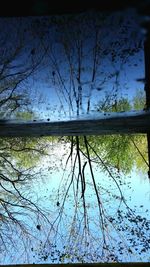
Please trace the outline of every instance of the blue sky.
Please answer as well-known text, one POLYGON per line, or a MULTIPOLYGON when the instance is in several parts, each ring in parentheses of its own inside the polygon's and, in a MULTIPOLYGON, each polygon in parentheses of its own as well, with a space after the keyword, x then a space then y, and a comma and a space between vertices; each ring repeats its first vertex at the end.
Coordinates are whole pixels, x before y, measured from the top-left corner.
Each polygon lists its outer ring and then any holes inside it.
MULTIPOLYGON (((65 183, 70 175, 71 167, 71 161, 69 161, 64 175, 63 170, 68 154, 64 155, 64 145, 60 143, 57 147, 55 146, 53 151, 49 151, 51 157, 46 157, 41 160, 36 171, 41 170, 40 177, 38 177, 31 183, 30 196, 32 196, 32 201, 36 200, 39 207, 43 207, 49 218, 50 222, 53 222, 59 213, 59 208, 56 204, 58 199, 62 205, 63 193, 63 186, 65 190, 69 182, 69 179, 66 186, 65 183), (58 189, 61 182, 61 189, 59 199, 58 196, 58 189), (60 166, 60 160, 61 162, 61 169, 60 166)), ((41 220, 38 222, 41 226, 41 231, 36 229, 36 223, 32 216, 33 222, 31 220, 27 221, 32 228, 32 233, 37 239, 31 238, 32 242, 29 242, 27 249, 21 257, 20 256, 23 250, 21 243, 15 239, 18 243, 17 252, 14 257, 11 253, 4 257, 1 264, 26 263, 51 263, 51 250, 46 239, 50 229, 50 225, 41 220), (49 256, 45 261, 42 257, 42 251, 47 251, 49 256), (46 242, 44 248, 43 246, 44 242, 46 242), (42 247, 41 245, 41 241, 43 242, 42 247), (28 257, 25 256, 27 252, 28 257), (33 252, 31 249, 33 246, 33 252)), ((128 175, 121 174, 122 185, 121 189, 129 207, 135 210, 135 214, 150 220, 149 210, 150 188, 146 173, 137 172, 136 168, 133 168, 132 172, 128 175)), ((93 164, 93 169, 100 196, 107 215, 116 218, 118 206, 120 202, 119 198, 115 199, 112 195, 119 196, 119 192, 110 178, 97 164, 93 164), (107 193, 107 189, 111 194, 107 193)), ((102 238, 99 227, 98 220, 99 215, 95 193, 93 189, 92 182, 88 168, 86 171, 86 203, 89 220, 91 241, 94 250, 98 244, 99 247, 102 238)), ((61 221, 57 229, 59 233, 56 239, 53 232, 53 230, 49 236, 49 241, 51 244, 55 243, 58 249, 63 250, 63 246, 67 245, 68 240, 71 227, 71 221, 73 218, 76 206, 73 191, 73 187, 71 187, 65 205, 61 221)), ((117 233, 110 223, 108 230, 108 237, 110 235, 115 239, 110 241, 115 245, 120 240, 124 240, 125 244, 130 246, 128 240, 130 237, 130 230, 117 233)), ((126 252, 119 256, 120 261, 149 261, 149 256, 148 251, 141 256, 131 247, 133 249, 134 253, 129 256, 126 252)), ((77 236, 81 242, 79 233, 82 229, 84 222, 82 219, 83 212, 82 205, 82 200, 79 196, 78 201, 78 215, 75 224, 78 229, 79 225, 79 220, 81 220, 81 228, 79 228, 77 236)), ((120 209, 123 213, 127 211, 123 203, 120 209)), ((131 224, 126 220, 126 217, 124 217, 124 227, 131 224)), ((137 243, 138 241, 137 236, 135 234, 134 238, 137 243)), ((76 252, 80 254, 80 242, 79 245, 79 251, 76 252)), ((118 246, 116 249, 116 255, 118 252, 118 246)), ((140 249, 140 245, 135 247, 140 249)))
POLYGON ((21 94, 25 89, 31 102, 31 109, 38 111, 39 118, 61 114, 68 115, 72 112, 69 108, 68 95, 70 95, 72 104, 76 110, 75 98, 73 94, 73 82, 78 97, 78 87, 82 86, 82 98, 83 106, 80 112, 86 113, 88 100, 91 99, 91 110, 95 110, 95 105, 104 97, 106 93, 109 95, 113 93, 120 97, 126 97, 131 100, 136 93, 136 89, 144 90, 144 84, 137 82, 136 79, 140 78, 144 78, 144 55, 142 47, 142 43, 145 37, 139 25, 142 19, 133 9, 128 9, 124 13, 118 12, 107 17, 102 15, 103 19, 97 14, 90 12, 86 14, 79 14, 76 19, 64 25, 60 23, 56 24, 49 17, 25 18, 6 18, 0 21, 1 29, 5 28, 4 36, 5 34, 10 47, 12 40, 12 35, 7 35, 7 29, 12 31, 15 37, 14 45, 21 40, 23 46, 21 53, 12 64, 23 64, 25 67, 36 62, 40 57, 44 57, 39 67, 30 77, 19 86, 18 90, 21 94), (78 73, 78 47, 82 45, 81 72, 80 85, 77 79, 78 73), (94 52, 97 48, 97 67, 95 77, 92 82, 94 52), (116 82, 115 72, 119 72, 118 81, 118 85, 116 82), (129 52, 135 49, 139 52, 129 52), (64 105, 66 114, 62 107, 64 105), (137 48, 140 43, 141 48, 137 48), (98 33, 96 38, 96 30, 98 33), (115 54, 115 61, 113 58, 115 54))

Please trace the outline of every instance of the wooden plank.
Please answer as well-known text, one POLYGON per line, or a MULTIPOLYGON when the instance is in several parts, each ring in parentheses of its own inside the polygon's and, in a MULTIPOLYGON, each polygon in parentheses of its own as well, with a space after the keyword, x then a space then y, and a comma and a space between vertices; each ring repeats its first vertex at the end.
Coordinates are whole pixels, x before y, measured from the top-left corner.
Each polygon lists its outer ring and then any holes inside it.
POLYGON ((87 263, 81 264, 83 263, 69 264, 28 264, 12 265, 2 265, 0 266, 7 267, 126 267, 124 266, 131 267, 146 267, 150 266, 150 263, 146 262, 145 263, 139 262, 141 263, 136 263, 132 262, 134 263, 91 263, 85 264, 87 263))
POLYGON ((33 137, 48 136, 57 136, 90 135, 118 134, 131 133, 146 133, 150 131, 150 111, 140 111, 136 112, 130 111, 132 112, 108 113, 100 114, 97 116, 90 116, 92 117, 83 116, 79 118, 73 118, 69 120, 55 121, 50 121, 48 118, 48 121, 22 121, 0 120, 0 137, 25 137, 29 136, 33 137))
MULTIPOLYGON (((149 111, 150 107, 150 22, 148 22, 147 27, 147 32, 146 39, 144 45, 145 64, 145 86, 146 100, 146 107, 149 111)), ((148 153, 148 157, 149 165, 148 176, 150 180, 150 131, 148 132, 147 133, 147 139, 148 153)))
POLYGON ((144 52, 145 68, 145 85, 144 89, 146 94, 146 108, 149 109, 150 107, 150 22, 147 27, 148 27, 147 30, 148 30, 147 32, 146 39, 144 45, 144 52))

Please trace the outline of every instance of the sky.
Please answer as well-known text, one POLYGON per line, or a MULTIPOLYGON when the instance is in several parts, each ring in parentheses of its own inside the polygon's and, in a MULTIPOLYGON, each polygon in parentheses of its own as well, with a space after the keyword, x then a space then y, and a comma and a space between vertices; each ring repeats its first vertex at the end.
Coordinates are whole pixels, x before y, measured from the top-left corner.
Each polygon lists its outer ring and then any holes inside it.
MULTIPOLYGON (((145 37, 139 25, 142 19, 133 9, 128 9, 123 12, 117 12, 111 15, 101 14, 90 11, 73 17, 66 16, 63 21, 58 17, 40 17, 18 18, 1 18, 0 23, 2 39, 1 44, 1 58, 11 57, 10 62, 6 68, 6 72, 12 73, 24 70, 38 65, 30 75, 18 85, 16 91, 20 94, 26 91, 26 96, 30 102, 28 109, 33 110, 39 119, 51 116, 51 117, 74 115, 79 108, 81 114, 86 114, 88 105, 90 99, 90 110, 95 110, 98 102, 105 99, 109 96, 120 98, 121 97, 126 97, 130 100, 132 100, 138 89, 144 90, 144 84, 135 80, 144 78, 144 62, 143 41, 145 37), (3 43, 5 41, 5 49, 2 49, 3 43), (81 104, 77 109, 77 101, 81 104), (80 79, 78 79, 79 73, 80 68, 80 79), (8 36, 8 32, 13 33, 8 36), (79 60, 81 64, 79 69, 79 60), (16 48, 16 55, 14 55, 16 48), (80 88, 82 89, 82 96, 80 88)), ((9 117, 9 109, 6 107, 5 117, 9 117)), ((10 94, 11 87, 5 91, 7 96, 10 94)), ((15 117, 14 111, 10 116, 15 117)), ((17 110, 21 111, 21 104, 17 110)), ((9 78, 4 81, 6 85, 9 78)))
MULTIPOLYGON (((17 236, 11 236, 16 243, 17 252, 14 254, 13 246, 6 255, 1 254, 0 264, 45 263, 53 263, 53 258, 55 258, 54 264, 58 262, 57 253, 57 249, 63 252, 63 246, 67 247, 73 218, 75 219, 73 229, 79 229, 75 235, 80 245, 77 246, 76 239, 71 241, 70 246, 76 247, 78 255, 82 254, 80 247, 84 248, 84 242, 81 247, 82 237, 81 236, 84 223, 83 219, 82 198, 78 197, 78 210, 76 219, 74 215, 76 208, 73 187, 71 187, 67 198, 65 204, 61 219, 55 222, 55 228, 58 224, 58 234, 55 236, 52 230, 50 233, 51 226, 43 220, 35 221, 34 217, 26 219, 26 223, 30 225, 34 238, 31 237, 31 242, 26 237, 26 250, 21 242, 17 236), (54 257, 50 257, 53 250, 52 244, 57 245, 54 249, 54 257), (37 224, 41 225, 41 231, 36 228, 37 224), (48 255, 46 259, 43 256, 48 255)), ((69 151, 69 144, 65 146, 65 156, 64 153, 64 143, 53 146, 49 151, 49 156, 45 156, 38 164, 36 171, 42 170, 38 177, 27 186, 30 187, 30 198, 32 195, 32 201, 36 201, 37 206, 44 208, 50 221, 53 222, 59 216, 60 208, 57 204, 58 200, 62 204, 64 194, 66 189, 70 182, 70 173, 72 164, 70 159, 64 174, 64 169, 69 151), (61 183, 60 196, 58 193, 58 188, 61 183)), ((109 224, 108 229, 108 237, 111 236, 111 245, 116 246, 115 252, 119 257, 119 261, 128 262, 145 261, 149 261, 149 250, 141 255, 139 254, 142 242, 140 236, 138 238, 138 228, 140 235, 145 229, 143 224, 142 229, 139 221, 134 227, 130 221, 126 220, 126 212, 130 212, 123 203, 120 208, 122 213, 123 219, 120 223, 120 227, 130 227, 119 232, 109 224), (133 237, 131 233, 131 229, 135 229, 134 239, 136 243, 135 248, 139 250, 137 252, 128 240, 133 237), (128 255, 124 250, 123 247, 128 245, 134 252, 128 255), (118 248, 119 248, 118 242, 123 241, 122 248, 123 253, 119 254, 118 248)), ((121 189, 129 207, 135 212, 136 216, 140 216, 150 222, 149 210, 150 192, 149 182, 146 173, 140 172, 134 167, 129 175, 121 173, 121 180, 122 182, 121 189)), ((86 240, 91 240, 91 247, 89 251, 89 260, 87 256, 86 260, 92 262, 92 254, 98 248, 100 252, 100 245, 102 238, 98 222, 99 214, 95 193, 93 189, 92 181, 88 167, 85 172, 86 178, 86 203, 89 221, 90 230, 86 240)), ((107 215, 111 218, 117 218, 117 212, 120 200, 114 197, 119 196, 119 192, 108 174, 102 170, 99 165, 92 163, 96 183, 103 203, 103 207, 107 215)), ((88 256, 88 247, 85 246, 86 254, 88 256)), ((148 239, 149 230, 146 231, 148 239)), ((75 256, 74 262, 78 261, 75 256)), ((67 263, 69 259, 66 258, 65 262, 67 263)), ((135 217, 131 215, 131 220, 135 217)), ((102 260, 107 260, 104 256, 102 260)), ((116 222, 115 227, 119 226, 116 222)), ((72 256, 74 250, 72 247, 72 256)), ((146 234, 143 232, 143 236, 146 234)))

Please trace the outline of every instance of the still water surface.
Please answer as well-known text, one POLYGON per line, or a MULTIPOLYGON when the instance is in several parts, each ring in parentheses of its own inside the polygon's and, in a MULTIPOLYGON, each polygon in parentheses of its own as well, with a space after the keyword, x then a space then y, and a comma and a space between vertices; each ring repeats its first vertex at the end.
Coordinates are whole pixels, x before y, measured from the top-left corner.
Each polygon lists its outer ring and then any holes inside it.
MULTIPOLYGON (((25 231, 19 232, 12 231, 11 242, 6 241, 7 246, 7 250, 2 250, 0 264, 25 263, 54 263, 83 262, 142 261, 149 261, 150 245, 150 217, 149 213, 150 191, 149 181, 146 172, 138 170, 136 166, 133 166, 131 171, 127 174, 109 167, 110 173, 98 162, 92 162, 92 171, 94 175, 94 181, 91 174, 90 166, 82 154, 81 157, 82 175, 84 167, 85 190, 83 195, 83 190, 81 180, 83 176, 79 175, 79 165, 74 163, 76 160, 76 152, 74 151, 71 158, 68 159, 70 148, 70 144, 63 141, 52 146, 49 150, 49 156, 44 156, 39 162, 36 168, 37 176, 21 189, 28 198, 44 211, 46 218, 41 216, 35 216, 29 211, 29 217, 21 215, 16 215, 27 225, 28 231, 28 235, 25 231), (97 186, 95 191, 94 182, 97 186)), ((7 238, 10 238, 8 229, 7 238)))

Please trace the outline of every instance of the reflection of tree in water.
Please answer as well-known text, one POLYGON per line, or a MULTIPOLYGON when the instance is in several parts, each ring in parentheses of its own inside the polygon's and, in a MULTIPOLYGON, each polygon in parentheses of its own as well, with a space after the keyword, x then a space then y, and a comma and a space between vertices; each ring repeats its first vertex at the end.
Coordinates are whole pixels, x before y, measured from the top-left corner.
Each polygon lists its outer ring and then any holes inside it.
POLYGON ((127 184, 122 171, 118 172, 114 167, 105 162, 102 156, 97 153, 97 149, 90 138, 86 137, 73 137, 70 139, 71 143, 70 153, 67 159, 63 177, 56 195, 55 202, 58 212, 52 226, 57 229, 57 234, 52 238, 52 228, 49 232, 48 239, 44 246, 42 243, 40 258, 44 260, 50 259, 54 262, 76 262, 121 261, 122 258, 128 261, 135 259, 144 252, 148 254, 149 248, 149 239, 147 238, 149 229, 149 221, 137 213, 136 209, 131 209, 128 203, 128 199, 126 199, 122 190, 124 186, 125 188, 131 187, 127 184), (100 171, 104 171, 104 179, 100 175, 100 171), (65 172, 69 164, 69 174, 65 172), (58 232, 61 236, 61 238, 58 237, 58 232), (98 173, 96 169, 98 167, 98 173))
MULTIPOLYGON (((11 254, 11 251, 18 250, 22 251, 23 254, 27 252, 28 248, 28 243, 32 238, 35 239, 37 238, 32 230, 36 225, 42 221, 49 222, 45 212, 42 208, 37 205, 36 201, 33 200, 33 194, 31 191, 31 186, 37 181, 37 177, 41 172, 35 168, 37 163, 42 156, 46 154, 46 148, 45 141, 40 140, 39 144, 37 139, 21 138, 1 138, 0 141, 0 191, 1 195, 0 200, 0 226, 1 230, 0 235, 0 239, 1 255, 8 255, 10 258, 15 256, 11 254)), ((18 256, 16 253, 16 259, 18 256)))
MULTIPOLYGON (((39 233, 43 231, 43 225, 47 222, 50 229, 46 241, 41 241, 40 248, 31 247, 31 251, 36 252, 42 261, 51 260, 55 262, 72 262, 121 261, 122 255, 126 255, 127 260, 135 258, 137 254, 148 252, 150 240, 146 237, 149 230, 149 221, 137 214, 136 210, 131 209, 122 191, 122 185, 128 186, 123 178, 125 174, 130 172, 134 164, 141 169, 147 167, 146 141, 144 136, 120 136, 86 137, 63 137, 65 144, 70 143, 70 149, 59 189, 53 197, 56 204, 56 211, 54 220, 45 215, 44 211, 33 201, 27 186, 38 174, 33 172, 33 167, 39 159, 39 155, 45 155, 46 145, 50 143, 49 139, 31 140, 23 139, 1 140, 0 168, 0 183, 2 196, 0 202, 1 206, 0 217, 2 230, 1 235, 1 248, 6 252, 8 246, 15 246, 20 235, 24 245, 24 251, 28 252, 26 238, 32 236, 31 231, 36 225, 36 229, 39 233), (104 182, 99 174, 100 170, 104 172, 104 182), (28 218, 34 221, 34 226, 28 224, 28 218), (17 234, 16 239, 11 235, 17 234), (29 152, 26 157, 24 152, 29 152), (31 165, 31 170, 27 165, 31 165)), ((48 52, 52 73, 50 84, 55 87, 62 106, 65 110, 64 101, 68 105, 71 115, 75 111, 78 116, 85 109, 86 114, 91 111, 92 92, 96 90, 100 94, 109 81, 113 84, 112 93, 105 96, 96 109, 100 111, 123 111, 132 109, 128 99, 117 99, 120 86, 119 76, 123 66, 128 60, 129 56, 133 56, 141 49, 142 44, 138 34, 128 33, 127 26, 122 15, 118 16, 115 23, 113 15, 108 22, 105 16, 97 16, 95 20, 91 12, 87 16, 69 17, 60 21, 55 17, 54 25, 58 30, 57 39, 60 43, 61 57, 54 45, 47 50, 47 36, 45 42, 43 33, 37 25, 38 19, 32 27, 35 35, 39 34, 43 36, 38 43, 44 50, 44 54, 48 52), (121 25, 120 29, 121 39, 119 35, 106 46, 107 40, 102 41, 106 29, 110 27, 110 20, 113 32, 116 32, 115 26, 118 20, 121 25), (105 59, 110 68, 103 69, 100 61, 105 59), (86 104, 83 109, 83 99, 86 99, 86 104), (106 27, 101 28, 102 21, 106 27), (132 34, 135 38, 129 38, 132 34), (127 43, 128 39, 132 41, 127 43)), ((16 92, 16 88, 32 74, 40 63, 43 55, 33 62, 33 56, 37 55, 33 49, 29 48, 30 54, 30 68, 23 68, 21 72, 9 70, 13 61, 23 48, 19 46, 6 58, 10 60, 2 63, 1 78, 0 104, 2 112, 7 111, 14 112, 23 102, 24 96, 16 92)), ((138 96, 135 100, 134 107, 139 105, 138 96)), ((134 28, 129 18, 128 24, 134 28)), ((112 32, 108 40, 111 41, 112 32)), ((31 114, 24 113, 25 117, 31 114)), ((48 25, 50 20, 45 20, 48 25)))
MULTIPOLYGON (((139 25, 140 21, 136 12, 128 11, 124 13, 116 13, 111 15, 91 12, 79 15, 65 16, 61 18, 56 17, 48 23, 55 25, 56 31, 51 48, 48 53, 49 65, 49 69, 53 75, 49 75, 48 78, 49 86, 55 88, 62 107, 62 111, 66 112, 68 109, 70 115, 88 113, 93 109, 94 98, 95 96, 97 100, 102 98, 105 94, 105 99, 108 103, 108 98, 113 97, 114 103, 123 94, 128 90, 131 72, 137 69, 142 60, 141 51, 143 48, 143 37, 141 33, 139 25)), ((50 29, 47 38, 51 38, 50 29)))
MULTIPOLYGON (((131 210, 127 200, 124 195, 122 189, 131 186, 126 183, 122 168, 119 172, 113 164, 109 164, 109 159, 107 156, 107 163, 104 154, 104 148, 100 142, 100 137, 64 137, 62 142, 60 138, 60 145, 70 143, 70 149, 65 153, 67 158, 65 166, 62 165, 64 172, 59 188, 53 194, 51 198, 56 208, 53 215, 49 217, 32 198, 30 191, 30 186, 38 181, 37 175, 42 175, 42 171, 33 172, 33 166, 30 170, 29 166, 35 165, 40 155, 44 155, 48 144, 49 147, 50 140, 42 139, 39 140, 39 147, 37 144, 37 140, 1 139, 1 149, 8 147, 1 154, 1 216, 2 228, 1 235, 2 247, 7 254, 6 247, 14 246, 18 241, 18 235, 22 238, 24 245, 21 250, 30 255, 28 248, 31 247, 32 254, 38 253, 41 261, 46 261, 51 260, 55 262, 72 261, 78 261, 82 262, 87 261, 106 261, 121 260, 121 256, 128 255, 127 260, 134 258, 136 252, 139 253, 147 252, 149 248, 147 234, 149 230, 149 221, 141 216, 136 210, 131 210), (41 241, 39 249, 33 242, 35 237, 39 243, 39 237, 35 236, 36 228, 41 235, 41 241), (43 227, 50 228, 49 235, 43 227), (101 178, 100 174, 102 170, 104 174, 101 178), (18 165, 15 164, 14 156, 17 161, 18 165), (43 232, 45 236, 43 240, 42 236, 43 232), (23 170, 23 161, 25 165, 23 170), (46 237, 47 241, 43 241, 46 237)), ((59 145, 59 139, 53 140, 55 149, 55 142, 59 145)), ((105 140, 102 142, 107 143, 109 139, 105 140)), ((111 145, 111 136, 109 143, 111 145)), ((54 167, 50 165, 50 169, 54 167)))
MULTIPOLYGON (((32 33, 32 24, 29 19, 18 18, 18 20, 15 18, 0 18, 0 34, 1 38, 0 43, 0 103, 0 114, 1 118, 9 118, 9 116, 14 116, 20 112, 27 112, 31 111, 31 105, 33 109, 33 104, 28 94, 31 93, 32 89, 29 84, 30 79, 34 77, 34 76, 41 67, 43 63, 43 59, 45 58, 45 52, 39 44, 35 44, 34 37, 32 33), (32 52, 36 50, 36 54, 32 52)), ((29 119, 28 117, 24 119, 29 119)))
MULTIPOLYGON (((37 139, 23 138, 0 138, 0 145, 0 220, 0 263, 2 259, 2 255, 8 255, 11 259, 11 251, 20 250, 24 254, 27 250, 27 243, 32 237, 36 238, 31 229, 33 225, 37 224, 41 219, 48 221, 44 211, 32 200, 32 196, 30 192, 30 188, 29 184, 36 180, 38 173, 34 168, 41 156, 45 154, 46 147, 43 141, 37 139)), ((0 25, 0 110, 0 116, 5 119, 7 117, 16 115, 19 119, 21 110, 23 119, 31 119, 33 114, 29 112, 30 108, 30 102, 27 91, 28 87, 28 80, 37 70, 42 61, 44 54, 42 51, 33 57, 30 52, 31 48, 27 42, 26 38, 28 34, 28 42, 33 40, 27 24, 23 25, 23 21, 20 17, 17 25, 15 18, 1 18, 0 25)))
MULTIPOLYGON (((145 135, 115 135, 109 136, 91 136, 63 138, 64 141, 71 143, 70 148, 70 152, 66 162, 66 169, 67 165, 71 166, 69 175, 61 181, 56 200, 56 204, 59 208, 59 212, 53 224, 57 227, 58 233, 63 227, 67 229, 67 236, 63 237, 64 247, 56 247, 56 243, 51 243, 48 239, 44 250, 42 246, 42 252, 41 259, 47 260, 50 257, 52 261, 68 262, 107 261, 121 261, 122 257, 127 261, 131 261, 145 252, 147 254, 150 248, 147 233, 149 230, 149 222, 146 218, 139 215, 136 209, 131 209, 123 192, 123 187, 130 188, 124 177, 125 175, 129 175, 134 167, 139 171, 147 171, 148 167, 147 142, 145 135), (72 213, 68 219, 66 210, 69 201, 71 202, 72 213), (96 169, 105 173, 105 182, 98 179, 99 175, 96 169), (48 250, 53 251, 51 255, 48 250), (70 195, 74 197, 70 200, 70 195)), ((128 100, 124 98, 119 100, 113 105, 114 97, 105 102, 104 111, 122 111, 131 110, 132 107, 128 100)), ((143 95, 139 91, 133 100, 133 106, 140 110, 145 100, 143 95)), ((104 103, 100 102, 97 107, 104 103)), ((49 237, 52 235, 50 230, 49 237)))

